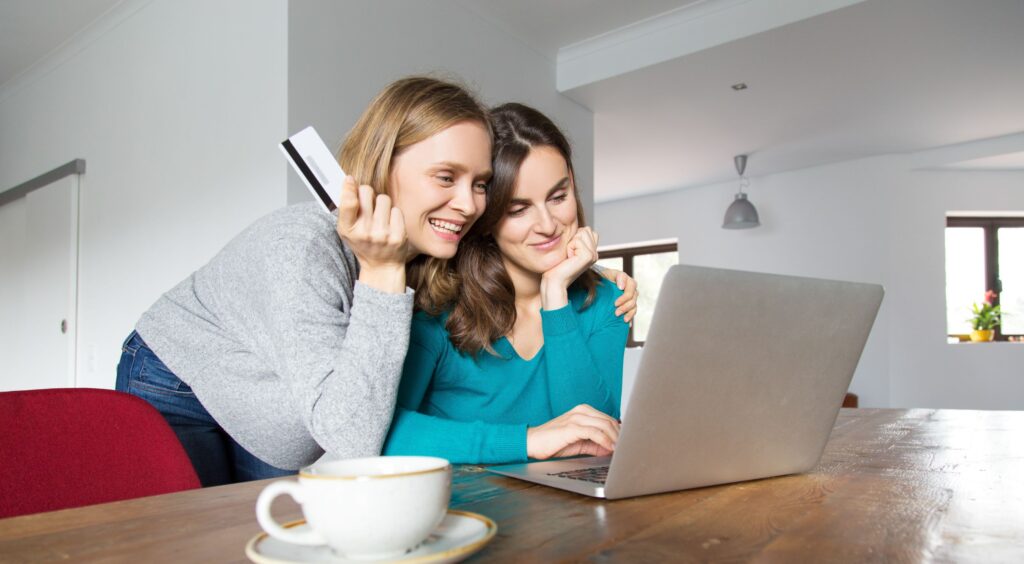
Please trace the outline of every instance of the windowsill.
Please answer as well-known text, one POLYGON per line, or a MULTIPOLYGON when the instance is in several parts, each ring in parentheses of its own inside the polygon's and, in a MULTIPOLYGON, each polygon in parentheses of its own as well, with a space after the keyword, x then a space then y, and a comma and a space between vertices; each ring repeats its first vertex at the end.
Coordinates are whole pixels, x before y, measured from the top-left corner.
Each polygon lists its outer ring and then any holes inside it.
POLYGON ((955 337, 947 337, 947 344, 954 345, 974 345, 997 344, 1004 344, 1019 345, 1024 344, 1024 341, 1010 341, 1006 340, 994 341, 985 341, 975 342, 968 340, 960 340, 955 337))

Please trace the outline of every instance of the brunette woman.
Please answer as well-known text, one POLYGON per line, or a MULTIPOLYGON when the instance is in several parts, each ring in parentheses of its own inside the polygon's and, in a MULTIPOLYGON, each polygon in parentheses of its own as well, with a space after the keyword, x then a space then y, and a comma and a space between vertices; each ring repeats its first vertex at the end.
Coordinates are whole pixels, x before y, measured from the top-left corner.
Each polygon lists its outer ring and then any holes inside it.
POLYGON ((606 455, 613 451, 618 436, 622 362, 628 326, 616 316, 614 303, 622 292, 591 269, 597 258, 597 235, 585 225, 567 139, 545 115, 522 104, 507 104, 492 110, 491 124, 495 134, 494 169, 487 209, 456 255, 460 291, 452 302, 424 304, 427 311, 416 313, 398 399, 400 407, 384 450, 386 454, 429 454, 464 463, 501 463, 582 454, 606 455))

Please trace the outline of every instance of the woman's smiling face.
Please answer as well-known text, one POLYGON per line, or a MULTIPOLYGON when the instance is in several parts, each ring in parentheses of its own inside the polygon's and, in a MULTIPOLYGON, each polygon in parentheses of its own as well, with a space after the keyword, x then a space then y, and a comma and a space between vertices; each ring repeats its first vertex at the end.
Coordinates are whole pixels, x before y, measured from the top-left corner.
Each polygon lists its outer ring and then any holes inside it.
POLYGON ((566 247, 578 228, 577 204, 572 176, 565 159, 557 149, 549 146, 532 147, 520 166, 515 184, 513 197, 502 219, 495 229, 494 238, 504 258, 506 269, 523 273, 542 274, 566 259, 566 247))
POLYGON ((410 245, 416 254, 425 254, 439 258, 453 258, 457 249, 458 243, 483 212, 486 204, 486 188, 491 176, 491 138, 485 126, 474 121, 463 121, 449 127, 430 137, 408 147, 393 159, 389 192, 395 206, 402 211, 410 245))

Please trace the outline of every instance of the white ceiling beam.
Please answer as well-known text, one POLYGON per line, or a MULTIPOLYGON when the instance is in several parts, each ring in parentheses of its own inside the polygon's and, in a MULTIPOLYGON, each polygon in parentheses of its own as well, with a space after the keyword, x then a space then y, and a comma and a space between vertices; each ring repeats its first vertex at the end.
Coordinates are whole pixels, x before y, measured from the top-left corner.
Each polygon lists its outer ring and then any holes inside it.
POLYGON ((705 0, 594 37, 559 49, 557 60, 557 89, 563 93, 579 87, 686 55, 855 4, 865 0, 705 0))
MULTIPOLYGON (((959 164, 965 164, 985 158, 1013 155, 1024 152, 1024 131, 1011 134, 928 149, 909 154, 909 165, 911 169, 919 170, 946 167, 959 164)), ((1013 166, 1006 167, 1019 170, 1020 166, 1016 160, 1013 166)))

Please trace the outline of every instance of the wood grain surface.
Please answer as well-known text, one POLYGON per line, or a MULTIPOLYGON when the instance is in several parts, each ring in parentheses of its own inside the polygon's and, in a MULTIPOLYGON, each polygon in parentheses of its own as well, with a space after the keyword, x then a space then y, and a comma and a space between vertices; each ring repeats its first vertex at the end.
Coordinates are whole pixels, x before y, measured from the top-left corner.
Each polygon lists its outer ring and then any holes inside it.
MULTIPOLYGON (((673 561, 682 562, 1024 562, 1024 412, 869 409, 842 409, 820 464, 810 473, 616 501, 597 500, 494 475, 470 465, 456 469, 451 506, 489 516, 500 526, 496 537, 472 562, 547 562, 570 561, 623 562, 673 561)), ((267 481, 246 483, 0 520, 0 561, 245 562, 244 545, 260 531, 254 515, 255 498, 267 481)), ((302 518, 298 507, 288 500, 278 500, 274 511, 280 521, 302 518)))

